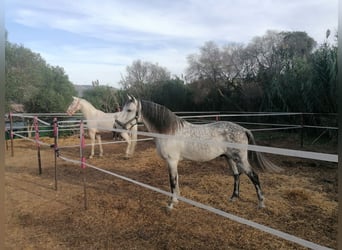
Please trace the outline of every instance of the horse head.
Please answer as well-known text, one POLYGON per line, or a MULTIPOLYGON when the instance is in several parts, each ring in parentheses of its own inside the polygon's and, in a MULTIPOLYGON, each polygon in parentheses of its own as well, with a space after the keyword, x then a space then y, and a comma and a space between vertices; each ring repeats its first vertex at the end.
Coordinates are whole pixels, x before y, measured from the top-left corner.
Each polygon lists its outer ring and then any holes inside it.
POLYGON ((67 109, 66 113, 70 116, 72 116, 76 111, 80 110, 81 106, 80 103, 81 99, 77 97, 74 97, 73 95, 73 100, 72 102, 67 109))
POLYGON ((137 125, 137 123, 141 121, 141 114, 140 102, 133 96, 128 95, 128 99, 126 103, 123 107, 122 110, 115 121, 116 124, 125 129, 129 129, 136 125, 137 125))

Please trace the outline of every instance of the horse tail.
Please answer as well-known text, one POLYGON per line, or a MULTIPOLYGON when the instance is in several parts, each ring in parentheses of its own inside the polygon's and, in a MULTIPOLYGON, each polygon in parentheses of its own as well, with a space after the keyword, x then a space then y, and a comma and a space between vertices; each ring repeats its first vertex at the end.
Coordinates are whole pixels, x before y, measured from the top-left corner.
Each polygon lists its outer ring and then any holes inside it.
MULTIPOLYGON (((283 169, 270 161, 270 160, 265 157, 261 152, 256 151, 252 151, 250 152, 253 160, 257 164, 258 168, 259 168, 265 171, 273 172, 278 173, 282 171, 283 171, 283 169)), ((250 130, 246 130, 246 134, 250 143, 253 145, 256 145, 256 143, 253 135, 251 131, 250 130)))

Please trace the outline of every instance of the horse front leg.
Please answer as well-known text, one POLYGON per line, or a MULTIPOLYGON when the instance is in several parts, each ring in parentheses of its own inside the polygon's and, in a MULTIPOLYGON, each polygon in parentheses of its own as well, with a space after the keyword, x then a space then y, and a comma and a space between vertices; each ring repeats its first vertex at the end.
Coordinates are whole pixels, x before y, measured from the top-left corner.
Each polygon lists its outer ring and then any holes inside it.
POLYGON ((172 196, 168 205, 168 209, 171 210, 175 204, 179 203, 178 202, 177 196, 181 195, 180 194, 178 179, 178 169, 177 171, 178 160, 169 160, 167 161, 168 163, 169 177, 170 185, 172 196))
POLYGON ((92 159, 94 155, 94 151, 95 139, 95 135, 92 136, 90 133, 91 143, 91 155, 90 153, 89 159, 92 159))
POLYGON ((99 156, 102 157, 103 155, 103 149, 102 144, 101 135, 97 134, 96 137, 98 141, 100 153, 99 156))
POLYGON ((130 137, 129 137, 128 133, 121 133, 121 137, 127 142, 127 145, 125 153, 125 158, 128 159, 132 156, 130 149, 131 143, 130 137))
POLYGON ((130 158, 134 154, 137 142, 137 137, 138 137, 137 133, 135 133, 137 130, 137 126, 133 127, 131 131, 133 132, 129 133, 129 139, 130 143, 129 148, 129 152, 130 158))
MULTIPOLYGON (((125 158, 128 159, 132 157, 135 151, 135 149, 137 142, 137 133, 132 132, 134 133, 121 133, 122 138, 127 142, 127 145, 125 158)), ((132 130, 133 131, 137 131, 137 128, 136 130, 134 126, 132 130)))

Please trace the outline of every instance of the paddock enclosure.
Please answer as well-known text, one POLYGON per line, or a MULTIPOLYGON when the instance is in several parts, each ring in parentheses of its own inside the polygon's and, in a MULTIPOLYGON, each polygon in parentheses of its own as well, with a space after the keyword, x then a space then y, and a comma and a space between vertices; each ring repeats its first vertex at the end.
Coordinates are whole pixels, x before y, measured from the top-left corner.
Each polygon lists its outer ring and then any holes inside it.
MULTIPOLYGON (((31 141, 23 139, 14 139, 14 157, 9 148, 6 152, 5 187, 5 204, 7 223, 5 248, 10 249, 308 249, 302 246, 212 213, 180 201, 172 212, 165 210, 168 197, 88 167, 83 169, 77 164, 57 158, 57 175, 58 187, 55 191, 55 168, 53 147, 41 147, 42 175, 38 174, 36 145, 31 141), (84 208, 84 177, 86 181, 87 209, 84 208)), ((245 174, 241 176, 240 199, 234 202, 228 201, 233 189, 233 177, 224 160, 219 158, 209 162, 201 163, 186 161, 179 163, 179 180, 182 196, 235 215, 301 238, 328 248, 337 248, 337 222, 338 212, 337 163, 278 155, 267 154, 270 159, 284 169, 283 173, 266 173, 260 172, 259 176, 265 196, 266 208, 258 209, 253 185, 245 174)), ((154 141, 139 141, 135 153, 131 160, 125 159, 125 143, 104 144, 104 156, 85 160, 89 164, 169 192, 169 183, 167 169, 164 161, 157 156, 154 141)), ((80 160, 80 147, 71 147, 80 143, 79 135, 59 137, 60 155, 69 159, 80 160)), ((270 139, 257 139, 258 144, 289 148, 298 142, 290 136, 270 139)), ((309 150, 336 154, 336 149, 323 145, 312 145, 309 150)), ((44 137, 39 139, 48 145, 54 145, 54 138, 44 137)), ((103 137, 103 142, 112 142, 111 133, 106 133, 103 137)), ((89 155, 91 146, 86 146, 84 155, 89 155)))

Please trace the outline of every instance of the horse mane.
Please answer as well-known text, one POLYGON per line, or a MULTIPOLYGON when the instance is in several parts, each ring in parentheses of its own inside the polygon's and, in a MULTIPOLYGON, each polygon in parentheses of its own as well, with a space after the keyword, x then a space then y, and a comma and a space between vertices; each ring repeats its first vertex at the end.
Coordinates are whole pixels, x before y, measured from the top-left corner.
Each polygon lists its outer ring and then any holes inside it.
POLYGON ((93 106, 89 101, 83 98, 78 97, 79 101, 87 104, 88 105, 93 106))
POLYGON ((164 106, 149 101, 141 100, 141 112, 144 119, 155 132, 166 134, 174 134, 178 128, 183 126, 186 121, 174 114, 174 113, 164 106))
POLYGON ((82 103, 86 105, 89 107, 94 111, 94 110, 97 111, 99 110, 93 106, 95 105, 92 104, 87 100, 83 98, 78 97, 80 102, 84 102, 82 103))

